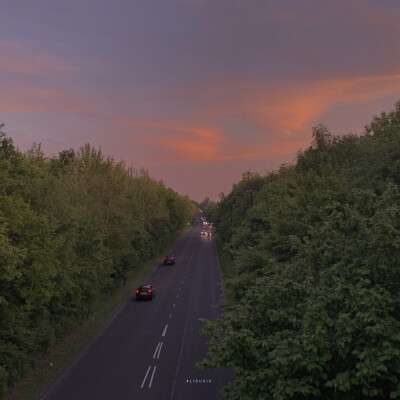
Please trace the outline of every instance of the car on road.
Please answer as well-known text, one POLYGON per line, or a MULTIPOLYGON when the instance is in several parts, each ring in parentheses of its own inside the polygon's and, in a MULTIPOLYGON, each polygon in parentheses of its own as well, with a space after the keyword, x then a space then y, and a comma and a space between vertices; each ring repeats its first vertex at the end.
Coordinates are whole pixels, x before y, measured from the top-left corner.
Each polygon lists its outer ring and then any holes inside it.
POLYGON ((140 300, 144 300, 148 299, 152 301, 155 296, 155 290, 153 286, 151 285, 140 285, 136 290, 136 301, 140 300))
POLYGON ((206 230, 203 229, 201 232, 201 235, 206 235, 206 230))
POLYGON ((163 258, 163 264, 166 265, 174 265, 175 263, 175 257, 172 255, 168 255, 163 258))

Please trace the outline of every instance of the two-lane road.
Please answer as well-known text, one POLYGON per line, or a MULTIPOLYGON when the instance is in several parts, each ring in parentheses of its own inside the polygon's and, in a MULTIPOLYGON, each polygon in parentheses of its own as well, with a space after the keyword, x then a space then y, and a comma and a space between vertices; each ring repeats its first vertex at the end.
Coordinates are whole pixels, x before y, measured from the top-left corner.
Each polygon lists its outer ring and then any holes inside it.
POLYGON ((153 301, 135 302, 133 295, 114 319, 90 344, 55 384, 42 395, 42 400, 70 400, 74 399, 93 400, 155 399, 160 400, 205 400, 222 399, 219 389, 233 379, 232 370, 201 371, 194 365, 207 354, 206 339, 198 333, 201 326, 199 318, 213 319, 218 312, 214 305, 218 304, 222 295, 221 282, 221 274, 213 237, 200 236, 201 227, 198 222, 173 250, 176 260, 175 265, 159 265, 146 281, 156 287, 156 296, 153 301))

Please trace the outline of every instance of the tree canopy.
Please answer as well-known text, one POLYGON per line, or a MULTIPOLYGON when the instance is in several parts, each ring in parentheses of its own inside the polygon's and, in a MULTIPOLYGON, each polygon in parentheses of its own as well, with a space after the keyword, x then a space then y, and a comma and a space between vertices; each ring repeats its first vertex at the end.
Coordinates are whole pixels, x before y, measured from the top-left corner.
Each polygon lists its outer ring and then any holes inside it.
POLYGON ((12 138, 7 136, 1 124, 0 129, 0 396, 28 371, 37 359, 60 339, 92 314, 101 298, 110 295, 139 264, 159 252, 163 246, 177 236, 179 229, 195 217, 195 206, 187 196, 182 196, 151 178, 145 170, 137 170, 102 154, 101 150, 86 144, 76 151, 72 149, 61 151, 58 157, 45 157, 40 145, 35 144, 25 154, 15 148, 12 138))
POLYGON ((299 153, 295 165, 283 165, 279 170, 263 176, 247 173, 228 195, 224 195, 212 214, 218 233, 231 254, 235 277, 225 281, 227 300, 223 303, 221 317, 206 324, 203 330, 209 336, 210 356, 199 364, 204 368, 233 367, 237 380, 223 390, 227 399, 272 399, 276 400, 329 399, 345 400, 370 398, 379 399, 400 398, 400 101, 393 111, 374 117, 361 136, 351 135, 333 136, 325 126, 314 127, 312 145, 299 153), (250 189, 253 197, 253 207, 249 199, 250 189))

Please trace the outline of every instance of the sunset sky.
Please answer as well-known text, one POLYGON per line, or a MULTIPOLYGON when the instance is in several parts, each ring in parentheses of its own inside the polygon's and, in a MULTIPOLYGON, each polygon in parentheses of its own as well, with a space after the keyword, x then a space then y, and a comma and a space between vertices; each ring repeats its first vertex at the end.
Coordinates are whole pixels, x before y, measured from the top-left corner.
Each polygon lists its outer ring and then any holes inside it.
POLYGON ((313 125, 325 124, 333 134, 360 133, 376 113, 392 110, 400 95, 400 0, 390 0, 74 0, 0 0, 0 121, 19 149, 25 151, 35 142, 40 143, 46 155, 51 156, 71 147, 75 149, 88 142, 118 160, 123 159, 127 164, 148 169, 151 176, 198 202, 207 197, 217 201, 219 192, 229 193, 233 183, 239 181, 243 172, 250 170, 263 174, 281 164, 294 161, 297 151, 310 145, 313 125))

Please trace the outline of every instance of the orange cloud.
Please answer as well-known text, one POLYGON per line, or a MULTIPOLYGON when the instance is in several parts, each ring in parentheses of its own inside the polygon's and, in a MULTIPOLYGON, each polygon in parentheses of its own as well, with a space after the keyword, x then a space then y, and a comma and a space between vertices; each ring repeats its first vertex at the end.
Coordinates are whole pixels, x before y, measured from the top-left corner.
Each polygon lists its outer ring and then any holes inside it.
POLYGON ((268 128, 272 128, 289 136, 296 133, 309 129, 311 121, 317 119, 325 110, 323 104, 319 102, 314 98, 299 93, 291 96, 276 103, 272 102, 261 103, 261 107, 254 106, 244 111, 249 119, 268 128))
POLYGON ((156 146, 163 149, 170 154, 166 157, 171 161, 171 154, 179 156, 189 162, 209 161, 219 159, 218 154, 218 148, 212 144, 201 140, 189 139, 182 140, 182 138, 172 137, 162 137, 158 136, 150 139, 145 139, 140 142, 145 143, 148 145, 156 146))
POLYGON ((338 104, 351 104, 367 102, 390 95, 394 95, 400 92, 400 74, 383 75, 322 80, 305 82, 287 82, 255 88, 251 85, 240 83, 209 89, 212 93, 211 98, 215 97, 218 101, 204 112, 203 116, 215 119, 223 119, 227 115, 233 115, 238 120, 245 120, 252 124, 258 124, 264 131, 264 135, 270 135, 271 131, 284 134, 288 136, 308 135, 312 128, 325 113, 338 104))
POLYGON ((205 161, 218 159, 219 146, 225 139, 218 127, 205 128, 174 123, 149 122, 145 121, 137 121, 125 119, 118 119, 114 122, 133 127, 146 128, 146 132, 143 132, 136 140, 137 143, 144 144, 148 146, 169 150, 176 152, 187 161, 205 161))
POLYGON ((200 128, 191 126, 174 123, 165 123, 153 121, 137 121, 126 119, 116 119, 115 122, 130 126, 148 127, 157 130, 162 130, 176 132, 188 133, 197 135, 204 138, 212 140, 214 142, 221 142, 223 139, 217 128, 209 129, 200 128))
POLYGON ((307 85, 300 85, 292 89, 289 87, 284 89, 287 97, 278 105, 270 105, 265 120, 267 124, 269 123, 289 135, 301 133, 305 131, 309 132, 311 127, 331 108, 338 104, 351 104, 368 102, 389 95, 399 93, 400 89, 400 74, 395 74, 391 75, 358 77, 343 79, 335 79, 323 81, 317 81, 307 85))
POLYGON ((305 82, 288 82, 255 89, 243 83, 211 89, 207 97, 214 100, 208 104, 206 109, 197 120, 206 121, 191 125, 178 123, 151 121, 140 121, 128 119, 116 119, 112 121, 127 126, 138 128, 134 130, 133 135, 136 144, 167 151, 176 152, 182 160, 189 162, 234 160, 252 160, 291 153, 295 154, 298 150, 309 145, 311 129, 325 113, 337 105, 362 103, 400 92, 400 74, 333 79, 305 82), (244 121, 247 122, 248 133, 243 127, 240 135, 231 135, 228 127, 244 121), (209 120, 213 120, 213 125, 204 127, 209 120))
MULTIPOLYGON (((168 163, 172 163, 175 159, 180 162, 199 162, 245 160, 251 160, 264 159, 268 157, 296 153, 299 149, 304 147, 309 144, 309 138, 304 138, 292 139, 288 140, 284 137, 282 141, 272 141, 265 145, 265 138, 260 142, 253 142, 247 139, 245 134, 243 140, 234 142, 230 140, 228 132, 222 134, 217 127, 207 129, 170 123, 146 122, 142 122, 124 119, 117 122, 129 126, 146 128, 146 131, 134 132, 129 142, 132 146, 132 139, 136 145, 159 149, 159 156, 156 160, 156 164, 168 163), (175 157, 171 158, 171 151, 175 157)), ((149 165, 153 162, 142 161, 149 165)))

